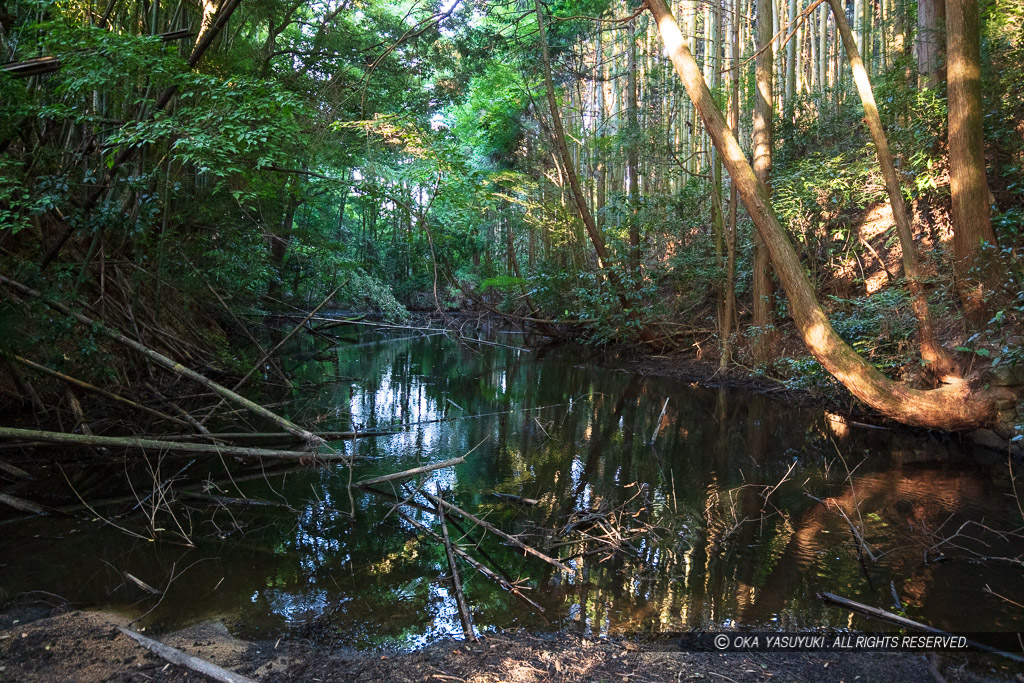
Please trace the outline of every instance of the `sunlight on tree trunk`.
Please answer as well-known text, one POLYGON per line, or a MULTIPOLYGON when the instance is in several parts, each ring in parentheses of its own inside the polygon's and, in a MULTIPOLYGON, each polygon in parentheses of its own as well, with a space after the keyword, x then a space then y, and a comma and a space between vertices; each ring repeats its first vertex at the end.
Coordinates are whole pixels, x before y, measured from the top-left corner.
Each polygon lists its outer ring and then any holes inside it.
POLYGON ((982 110, 978 7, 976 0, 947 0, 948 102, 950 186, 952 202, 953 246, 957 288, 966 318, 975 327, 983 326, 989 317, 988 291, 997 288, 1000 279, 998 255, 995 251, 996 239, 990 220, 989 190, 986 176, 982 110))
POLYGON ((946 429, 962 429, 986 424, 995 418, 997 401, 1010 393, 999 389, 975 389, 969 381, 959 381, 934 390, 916 390, 887 378, 859 355, 836 333, 817 299, 793 245, 774 212, 763 185, 758 182, 751 167, 714 101, 695 60, 685 45, 677 24, 664 0, 648 0, 648 6, 654 17, 667 52, 704 122, 706 128, 735 182, 741 197, 765 242, 789 302, 794 321, 808 349, 820 363, 856 397, 888 417, 907 424, 946 429))
POLYGON ((844 44, 865 113, 865 119, 875 145, 877 157, 885 183, 902 253, 904 269, 912 299, 912 306, 919 325, 921 358, 929 364, 928 369, 938 378, 950 381, 957 378, 959 372, 954 362, 941 346, 935 335, 928 306, 927 294, 921 281, 918 255, 898 176, 882 125, 866 68, 857 50, 853 34, 847 22, 839 0, 829 0, 835 21, 844 44))
MULTIPOLYGON (((773 137, 772 125, 773 111, 773 52, 768 46, 772 39, 772 24, 773 0, 757 0, 757 24, 758 30, 756 48, 760 51, 756 58, 756 73, 755 106, 753 126, 753 168, 758 179, 770 193, 770 177, 773 137)), ((755 229, 753 237, 754 244, 752 274, 754 345, 755 362, 762 363, 769 361, 772 355, 771 347, 774 336, 770 329, 774 307, 773 289, 768 254, 760 234, 755 229)))

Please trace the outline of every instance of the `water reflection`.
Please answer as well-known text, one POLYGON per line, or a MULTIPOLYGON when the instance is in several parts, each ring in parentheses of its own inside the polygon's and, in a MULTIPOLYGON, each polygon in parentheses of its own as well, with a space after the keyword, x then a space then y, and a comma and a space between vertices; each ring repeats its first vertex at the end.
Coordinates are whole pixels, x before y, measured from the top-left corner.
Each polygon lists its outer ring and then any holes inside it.
MULTIPOLYGON (((1021 525, 1003 461, 984 461, 943 441, 858 427, 829 416, 805 412, 762 396, 649 379, 586 362, 578 348, 528 352, 502 346, 458 343, 445 336, 338 330, 338 345, 296 349, 290 368, 303 388, 264 398, 291 406, 291 417, 326 429, 402 427, 395 434, 335 445, 371 459, 352 474, 359 478, 471 453, 464 465, 425 476, 424 491, 450 491, 454 502, 511 532, 548 544, 575 569, 565 575, 465 526, 454 534, 465 547, 513 580, 522 579, 547 612, 543 616, 464 566, 463 577, 478 628, 570 628, 586 634, 656 634, 717 625, 854 626, 874 628, 815 598, 821 590, 888 608, 894 585, 910 617, 954 631, 1019 630, 1024 624, 1020 611, 982 590, 987 583, 1005 596, 1024 593, 1021 565, 1006 561, 968 562, 971 552, 1014 559, 1024 548, 977 526, 968 530, 987 545, 965 538, 942 542, 970 519, 1004 531, 1021 525), (654 532, 624 539, 619 553, 609 555, 579 534, 598 536, 613 516, 622 529, 652 527, 654 532), (861 563, 841 510, 859 525, 876 561, 861 563), (557 532, 582 520, 592 525, 561 545, 557 532), (536 499, 537 505, 521 505, 493 493, 536 499)), ((0 587, 7 598, 27 590, 48 590, 82 603, 142 612, 152 606, 119 577, 123 570, 168 589, 168 597, 146 620, 157 628, 213 617, 225 618, 244 635, 286 631, 364 645, 392 642, 414 645, 461 631, 454 597, 438 577, 448 573, 444 552, 391 510, 390 501, 348 490, 349 471, 337 464, 224 487, 219 493, 285 502, 288 507, 242 506, 224 509, 181 503, 196 547, 137 541, 98 523, 47 519, 11 526, 1 540, 0 587), (74 574, 63 569, 69 556, 81 558, 74 574)), ((195 464, 192 476, 221 476, 217 464, 195 464)), ((412 519, 432 526, 432 515, 413 509, 412 519)))

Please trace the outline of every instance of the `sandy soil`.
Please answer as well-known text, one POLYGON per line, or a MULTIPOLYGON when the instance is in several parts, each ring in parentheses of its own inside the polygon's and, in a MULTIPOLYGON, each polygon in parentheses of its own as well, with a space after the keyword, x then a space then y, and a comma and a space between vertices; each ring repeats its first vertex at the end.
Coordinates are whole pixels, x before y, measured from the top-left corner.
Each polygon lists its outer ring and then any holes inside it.
MULTIPOLYGON (((539 683, 543 681, 713 681, 1012 681, 1024 683, 1024 678, 994 660, 935 655, 798 653, 794 654, 728 654, 657 651, 628 642, 585 639, 567 634, 544 636, 524 634, 495 634, 476 644, 446 640, 412 652, 366 652, 301 641, 249 642, 236 639, 218 622, 206 622, 181 631, 158 636, 162 642, 259 681, 381 681, 385 682, 428 681, 539 683)), ((210 679, 159 659, 116 630, 128 620, 107 613, 72 611, 60 613, 22 610, 0 616, 0 681, 32 681, 60 683, 67 681, 202 681, 210 679)))

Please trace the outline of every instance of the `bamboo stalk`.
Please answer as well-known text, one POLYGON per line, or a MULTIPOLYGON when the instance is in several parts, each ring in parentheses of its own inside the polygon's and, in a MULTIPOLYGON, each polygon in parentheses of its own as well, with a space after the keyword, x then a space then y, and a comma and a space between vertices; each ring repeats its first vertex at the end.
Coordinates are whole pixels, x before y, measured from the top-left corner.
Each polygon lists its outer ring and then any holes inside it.
POLYGON ((359 457, 334 453, 326 454, 314 454, 308 451, 291 451, 166 441, 131 437, 90 436, 60 432, 0 427, 0 438, 15 439, 33 442, 55 443, 64 445, 96 447, 115 447, 212 454, 243 457, 255 457, 273 459, 311 459, 335 461, 346 461, 359 457))
POLYGON ((256 683, 254 679, 235 673, 205 660, 187 654, 177 649, 159 642, 130 629, 118 627, 119 631, 155 654, 173 664, 192 670, 222 683, 256 683))
POLYGON ((471 613, 467 604, 462 588, 462 584, 457 565, 445 518, 443 506, 439 503, 437 507, 437 515, 441 524, 442 538, 451 574, 451 579, 461 620, 465 639, 469 642, 476 642, 471 613))
POLYGON ((183 420, 143 405, 114 393, 108 391, 84 381, 59 372, 23 357, 15 355, 14 359, 23 365, 44 374, 115 401, 129 406, 135 409, 155 416, 161 419, 182 425, 189 424, 183 420))
POLYGON ((391 481, 410 478, 418 475, 454 466, 465 462, 465 456, 454 458, 436 463, 415 468, 374 478, 361 480, 352 485, 358 487, 370 486, 391 481))
POLYGON ((63 304, 46 298, 39 292, 0 274, 0 282, 14 289, 23 295, 39 299, 54 310, 70 317, 121 344, 128 347, 170 371, 188 378, 246 409, 253 413, 271 421, 288 431, 304 439, 311 448, 324 443, 321 438, 221 385, 157 352, 107 326, 71 309, 63 304))

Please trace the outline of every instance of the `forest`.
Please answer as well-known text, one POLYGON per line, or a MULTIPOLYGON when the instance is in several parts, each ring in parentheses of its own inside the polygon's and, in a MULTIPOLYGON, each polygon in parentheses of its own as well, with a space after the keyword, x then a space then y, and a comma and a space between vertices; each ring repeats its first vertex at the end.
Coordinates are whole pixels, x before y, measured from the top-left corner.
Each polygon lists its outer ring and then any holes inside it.
POLYGON ((839 384, 868 408, 906 424, 949 430, 996 426, 1003 440, 1016 436, 1014 392, 1022 299, 1017 261, 1024 189, 1023 97, 1017 82, 1024 9, 1016 2, 930 2, 700 3, 632 6, 609 3, 501 4, 207 3, 111 3, 13 3, 2 18, 3 81, 0 257, 5 275, 4 353, 19 353, 19 344, 50 350, 35 359, 99 381, 115 371, 103 347, 65 329, 38 299, 23 307, 15 282, 72 306, 87 302, 116 328, 154 335, 172 358, 191 347, 213 365, 217 321, 236 311, 309 309, 339 286, 331 305, 400 321, 416 310, 480 309, 532 326, 542 334, 600 345, 634 345, 785 381, 794 388, 839 384), (1006 369, 994 380, 980 376, 991 367, 1006 369))
MULTIPOLYGON (((641 518, 634 508, 679 511, 674 464, 654 473, 624 454, 625 477, 656 477, 658 495, 613 493, 586 515, 523 485, 534 439, 599 440, 629 453, 615 427, 631 423, 648 447, 690 449, 700 438, 725 459, 732 428, 790 419, 755 398, 707 399, 720 431, 703 431, 673 391, 614 384, 605 405, 597 385, 550 368, 563 393, 524 383, 518 354, 533 350, 599 367, 605 360, 705 387, 751 388, 826 414, 814 446, 778 438, 777 449, 825 449, 842 461, 844 494, 815 489, 769 506, 802 472, 785 455, 748 482, 740 464, 724 475, 733 493, 697 502, 711 558, 756 515, 810 514, 805 497, 833 510, 862 567, 883 557, 859 506, 872 494, 855 492, 848 427, 893 431, 892 454, 928 447, 975 453, 1006 501, 1004 528, 966 521, 977 543, 995 533, 1006 554, 971 549, 972 556, 1019 569, 1023 516, 1015 471, 1024 443, 1024 8, 1021 0, 10 0, 0 6, 0 512, 30 517, 91 513, 134 538, 196 544, 178 503, 234 509, 250 496, 210 482, 257 474, 238 464, 343 467, 345 487, 317 501, 322 513, 354 518, 365 496, 429 539, 450 574, 462 634, 473 641, 472 607, 464 604, 457 565, 540 610, 510 575, 459 545, 454 518, 543 565, 570 571, 554 549, 576 542, 587 559, 656 529, 684 535, 682 522, 641 518), (465 494, 423 487, 447 467, 470 468, 473 435, 518 452, 514 486, 494 495, 546 511, 544 524, 562 530, 542 540, 479 519, 465 494), (501 417, 491 437, 470 430, 436 452, 399 437, 409 426, 450 421, 455 410, 487 417, 521 410, 533 421, 511 433, 501 417), (593 414, 579 433, 543 410, 583 397, 593 414), (92 482, 88 468, 123 453, 119 472, 92 482), (126 495, 138 505, 108 517, 91 507, 126 495), (390 342, 411 344, 416 358, 388 351, 390 342), (434 347, 434 334, 457 344, 461 354, 434 347), (203 480, 194 461, 220 459, 203 480), (763 503, 740 510, 753 485, 763 503), (587 534, 592 524, 608 531, 600 543, 587 534), (373 478, 352 478, 356 467, 373 467, 373 478)), ((923 542, 925 565, 964 534, 949 518, 923 542)), ((773 437, 751 431, 745 448, 760 453, 773 437)), ((583 477, 605 477, 594 445, 583 477)), ((654 571, 681 549, 636 562, 654 571)), ((954 485, 942 478, 921 484, 930 492, 954 485)), ((551 486, 568 485, 552 464, 551 486)), ((924 516, 916 502, 900 520, 924 516)), ((834 479, 830 458, 820 480, 834 479)))

